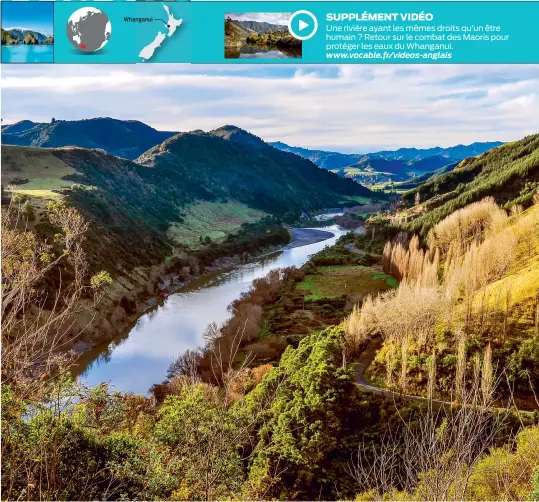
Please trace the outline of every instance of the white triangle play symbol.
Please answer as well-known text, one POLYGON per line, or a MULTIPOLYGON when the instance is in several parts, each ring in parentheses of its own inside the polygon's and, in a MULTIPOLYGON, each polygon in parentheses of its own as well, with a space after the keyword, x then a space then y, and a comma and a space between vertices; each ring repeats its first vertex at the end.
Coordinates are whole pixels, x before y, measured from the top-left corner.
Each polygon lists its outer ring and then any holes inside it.
POLYGON ((303 22, 305 21, 299 20, 299 24, 298 22, 299 27, 299 31, 301 31, 308 27, 309 25, 310 24, 303 22))

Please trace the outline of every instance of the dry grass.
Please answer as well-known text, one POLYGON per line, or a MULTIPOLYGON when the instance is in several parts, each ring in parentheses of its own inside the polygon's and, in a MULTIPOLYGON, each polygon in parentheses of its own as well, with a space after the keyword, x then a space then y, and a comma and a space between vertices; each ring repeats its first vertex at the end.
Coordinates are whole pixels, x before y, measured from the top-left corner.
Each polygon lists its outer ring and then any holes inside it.
POLYGON ((429 232, 428 239, 428 244, 431 249, 439 248, 442 254, 445 255, 449 252, 450 248, 456 249, 459 255, 465 251, 468 246, 486 232, 493 231, 504 226, 507 222, 508 217, 506 212, 496 204, 492 197, 488 197, 479 202, 476 202, 454 212, 441 221, 429 232))
MULTIPOLYGON (((457 355, 461 372, 467 362, 463 350, 470 332, 489 333, 502 341, 513 332, 518 323, 518 333, 536 330, 538 325, 539 271, 539 203, 525 211, 521 208, 514 209, 510 217, 489 198, 458 211, 443 221, 429 237, 431 248, 424 250, 419 247, 419 239, 415 236, 408 242, 403 234, 393 242, 387 243, 384 252, 384 269, 403 280, 397 290, 381 294, 377 298, 364 301, 362 307, 356 306, 344 324, 348 344, 354 351, 374 333, 381 333, 386 341, 383 360, 387 370, 387 384, 391 386, 398 352, 401 351, 399 384, 402 389, 407 387, 406 361, 411 348, 419 352, 427 347, 434 334, 448 330, 454 333, 454 350, 457 355), (442 277, 438 277, 440 251, 442 247, 445 260, 442 277)), ((457 387, 460 378, 457 373, 457 387)))
POLYGON ((514 235, 515 243, 511 256, 512 258, 510 266, 506 272, 483 286, 476 294, 474 300, 474 306, 477 310, 484 294, 494 309, 499 310, 503 309, 504 293, 511 289, 512 315, 517 318, 524 317, 523 321, 529 321, 533 316, 534 299, 539 291, 539 206, 535 205, 523 213, 512 217, 508 226, 504 232, 510 232, 514 235))
POLYGON ((419 247, 419 238, 415 234, 410 241, 406 243, 406 238, 404 234, 400 234, 394 242, 387 242, 384 248, 383 255, 383 270, 401 280, 405 280, 411 283, 418 283, 426 287, 436 286, 438 283, 438 272, 440 256, 438 249, 425 251, 419 247))

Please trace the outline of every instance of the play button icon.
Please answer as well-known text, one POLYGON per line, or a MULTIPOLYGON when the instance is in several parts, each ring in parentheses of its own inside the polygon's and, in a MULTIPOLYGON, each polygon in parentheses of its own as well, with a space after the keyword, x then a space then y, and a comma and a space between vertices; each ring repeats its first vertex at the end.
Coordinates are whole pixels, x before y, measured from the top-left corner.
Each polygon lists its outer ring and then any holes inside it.
POLYGON ((290 17, 288 23, 288 28, 291 35, 295 38, 301 40, 307 40, 314 36, 318 28, 318 22, 315 16, 310 12, 305 10, 301 10, 293 13, 290 17))

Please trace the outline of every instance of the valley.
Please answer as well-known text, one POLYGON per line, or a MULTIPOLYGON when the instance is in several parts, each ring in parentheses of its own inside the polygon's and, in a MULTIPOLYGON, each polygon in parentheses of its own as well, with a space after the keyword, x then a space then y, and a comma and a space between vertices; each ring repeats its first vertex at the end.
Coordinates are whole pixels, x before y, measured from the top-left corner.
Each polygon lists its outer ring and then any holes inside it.
POLYGON ((2 126, 3 424, 2 447, 8 475, 2 488, 30 499, 45 497, 37 483, 43 465, 54 466, 55 480, 47 478, 49 499, 253 500, 531 500, 539 488, 539 134, 512 141, 356 154, 302 149, 266 140, 230 124, 206 131, 165 132, 135 121, 98 118, 79 121, 23 122, 2 126))
MULTIPOLYGON (((4 145, 2 151, 3 196, 23 204, 28 215, 26 225, 43 239, 51 238, 53 230, 46 215, 49 203, 63 203, 75 208, 90 222, 85 237, 87 266, 91 274, 106 272, 114 282, 96 305, 84 310, 64 336, 66 343, 77 351, 108 341, 131 324, 144 310, 149 298, 164 295, 170 282, 185 283, 199 277, 206 268, 221 268, 231 262, 240 263, 289 242, 290 234, 284 225, 298 220, 302 216, 330 206, 353 204, 358 200, 383 199, 366 188, 321 170, 306 160, 275 150, 260 139, 236 127, 226 126, 208 133, 197 131, 171 136, 164 132, 165 141, 151 148, 135 161, 111 155, 100 147, 123 152, 132 144, 133 128, 147 132, 156 139, 162 134, 139 123, 115 121, 111 119, 93 119, 73 123, 57 121, 44 125, 28 121, 3 128, 3 141, 10 142, 12 134, 40 134, 39 138, 48 138, 43 144, 77 143, 83 133, 83 146, 90 142, 91 133, 115 128, 115 135, 104 134, 97 150, 77 146, 53 148, 4 145), (110 144, 112 136, 117 143, 110 144)), ((49 280, 48 288, 55 288, 60 277, 49 280)))
POLYGON ((399 191, 409 188, 409 185, 424 181, 438 172, 451 170, 462 160, 468 157, 476 156, 490 149, 500 146, 501 142, 476 143, 468 145, 459 145, 447 148, 438 147, 427 149, 403 148, 393 151, 384 151, 362 154, 344 154, 335 152, 319 150, 312 150, 290 146, 281 142, 273 142, 273 146, 281 150, 291 152, 310 160, 319 166, 337 174, 341 177, 347 177, 372 188, 383 189, 388 192, 399 191))
POLYGON ((113 382, 117 390, 146 394, 151 387, 165 379, 167 370, 176 357, 189 350, 195 350, 204 344, 203 333, 209 323, 223 324, 231 316, 227 307, 251 286, 253 280, 263 277, 273 270, 285 267, 300 267, 307 261, 309 256, 322 248, 333 244, 342 231, 335 227, 324 227, 311 232, 302 230, 302 235, 293 240, 282 250, 271 252, 248 262, 226 267, 222 270, 210 271, 183 286, 179 286, 170 296, 149 308, 147 312, 137 319, 135 324, 117 335, 113 340, 83 353, 74 370, 76 375, 82 374, 81 380, 91 386, 107 381, 113 382), (317 239, 322 239, 318 242, 308 243, 317 239))

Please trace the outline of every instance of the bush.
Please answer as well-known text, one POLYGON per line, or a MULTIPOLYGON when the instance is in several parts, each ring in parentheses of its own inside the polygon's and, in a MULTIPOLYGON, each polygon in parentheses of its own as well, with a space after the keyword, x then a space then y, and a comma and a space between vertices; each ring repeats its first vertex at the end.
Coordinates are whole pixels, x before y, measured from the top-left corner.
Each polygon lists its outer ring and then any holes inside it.
POLYGON ((31 221, 35 221, 36 217, 35 215, 35 211, 31 204, 29 200, 26 200, 22 206, 21 211, 22 216, 31 222, 31 221))
POLYGON ((347 410, 352 404, 355 391, 351 370, 342 366, 342 332, 337 327, 303 339, 296 350, 289 346, 281 358, 280 364, 266 375, 259 386, 246 396, 246 406, 256 408, 262 406, 275 392, 275 398, 263 415, 264 421, 260 426, 255 455, 250 462, 249 485, 253 496, 264 494, 264 498, 291 498, 298 490, 310 497, 331 493, 334 487, 330 467, 334 453, 343 446, 341 442, 347 410), (275 472, 280 472, 276 480, 273 476, 275 472))

